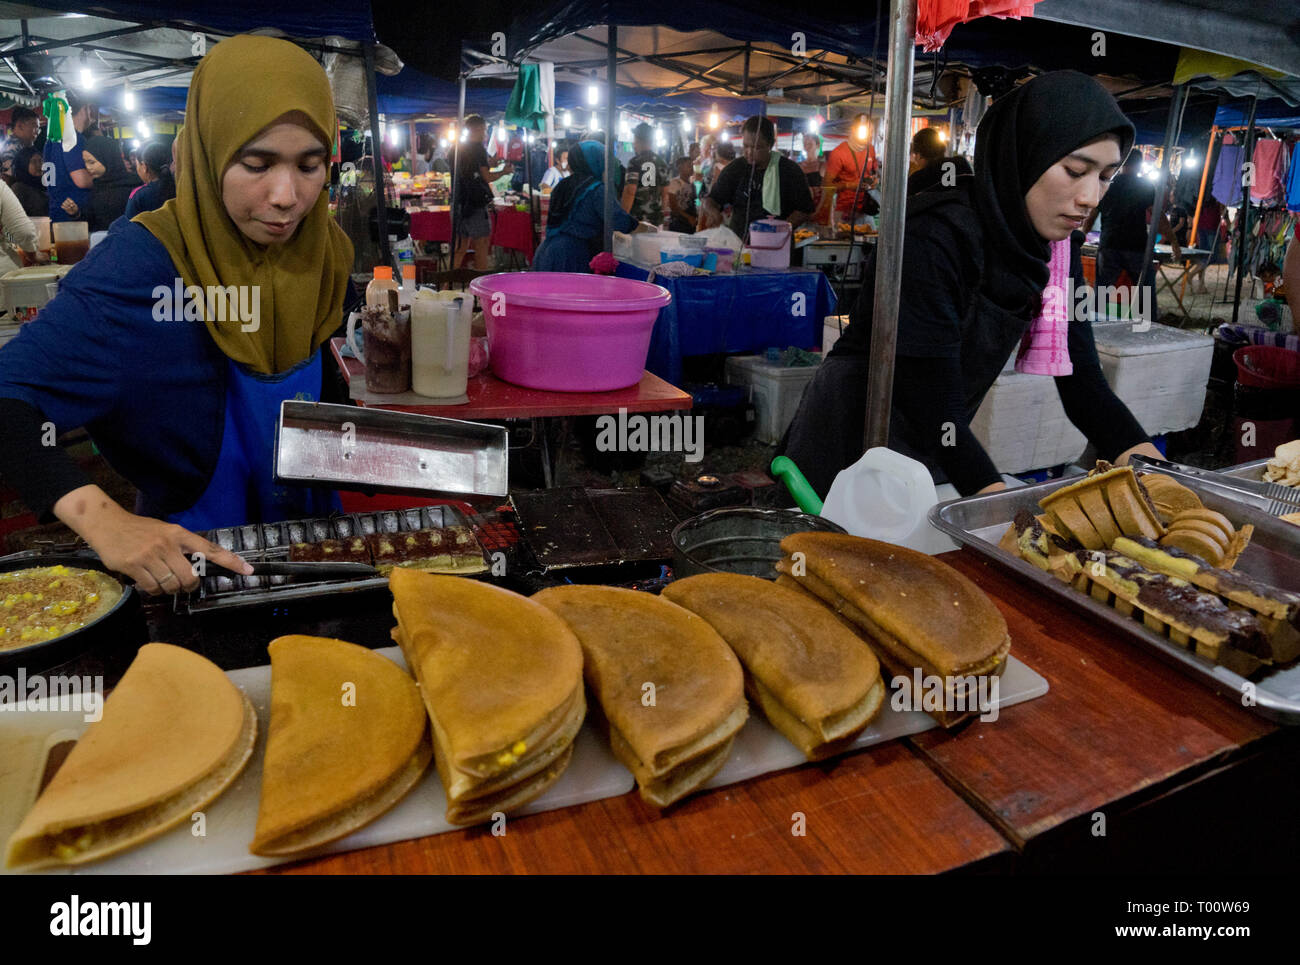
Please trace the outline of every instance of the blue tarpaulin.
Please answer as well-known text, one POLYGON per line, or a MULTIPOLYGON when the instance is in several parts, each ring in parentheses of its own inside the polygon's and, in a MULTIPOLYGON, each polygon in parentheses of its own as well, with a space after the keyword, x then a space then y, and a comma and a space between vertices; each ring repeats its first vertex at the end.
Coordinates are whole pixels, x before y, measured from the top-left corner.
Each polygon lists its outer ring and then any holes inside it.
MULTIPOLYGON (((1269 99, 1258 102, 1256 114, 1256 125, 1260 127, 1300 128, 1300 109, 1289 105, 1281 99, 1269 99)), ((1215 115, 1214 124, 1220 127, 1237 127, 1244 126, 1249 114, 1249 102, 1240 102, 1219 107, 1215 115)))
MULTIPOLYGON (((827 276, 818 269, 749 269, 729 274, 654 279, 671 293, 672 301, 660 311, 653 330, 646 369, 675 385, 682 383, 682 357, 707 354, 763 352, 768 347, 820 348, 823 318, 834 313, 836 298, 827 276)), ((644 282, 649 272, 636 264, 621 262, 615 275, 644 282)))

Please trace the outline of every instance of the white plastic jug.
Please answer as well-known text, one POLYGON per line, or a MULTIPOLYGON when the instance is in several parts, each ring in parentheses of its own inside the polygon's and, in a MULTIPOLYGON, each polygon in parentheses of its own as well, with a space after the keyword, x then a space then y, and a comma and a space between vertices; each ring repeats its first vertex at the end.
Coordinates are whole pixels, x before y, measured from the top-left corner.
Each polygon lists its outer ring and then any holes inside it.
POLYGON ((822 510, 822 516, 842 526, 849 534, 893 543, 932 555, 957 548, 957 544, 929 524, 927 513, 938 501, 936 490, 928 469, 922 463, 885 447, 877 447, 869 450, 855 463, 839 473, 833 481, 822 510))
POLYGON ((416 393, 430 398, 433 404, 462 404, 466 402, 467 374, 473 303, 473 297, 470 293, 432 291, 425 289, 418 292, 413 299, 411 313, 412 361, 412 387, 416 393))

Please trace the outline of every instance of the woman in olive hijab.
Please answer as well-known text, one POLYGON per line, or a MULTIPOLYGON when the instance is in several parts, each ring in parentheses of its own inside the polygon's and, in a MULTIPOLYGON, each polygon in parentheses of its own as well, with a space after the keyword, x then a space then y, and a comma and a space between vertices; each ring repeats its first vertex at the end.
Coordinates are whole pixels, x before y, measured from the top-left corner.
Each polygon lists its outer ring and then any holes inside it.
POLYGON ((145 592, 176 592, 196 585, 190 554, 202 552, 212 561, 248 573, 242 561, 193 533, 197 530, 327 513, 338 505, 335 493, 274 484, 271 453, 281 401, 321 398, 321 345, 341 323, 353 249, 328 212, 326 186, 337 123, 327 78, 312 56, 286 40, 244 34, 219 43, 194 72, 178 151, 177 196, 161 208, 115 224, 106 239, 66 276, 55 299, 0 354, 0 473, 42 518, 58 517, 84 538, 109 567, 131 578, 145 592), (84 425, 109 463, 140 490, 135 514, 118 506, 50 439, 84 425))

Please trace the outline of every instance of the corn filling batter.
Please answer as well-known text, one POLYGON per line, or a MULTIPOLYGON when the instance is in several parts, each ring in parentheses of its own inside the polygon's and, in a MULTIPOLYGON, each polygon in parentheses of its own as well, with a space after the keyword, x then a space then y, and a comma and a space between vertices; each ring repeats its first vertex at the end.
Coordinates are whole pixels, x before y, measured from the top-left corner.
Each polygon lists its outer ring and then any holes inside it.
POLYGON ((0 651, 47 641, 74 631, 93 621, 113 607, 121 596, 122 588, 116 580, 102 572, 58 565, 50 567, 38 567, 0 573, 0 651))

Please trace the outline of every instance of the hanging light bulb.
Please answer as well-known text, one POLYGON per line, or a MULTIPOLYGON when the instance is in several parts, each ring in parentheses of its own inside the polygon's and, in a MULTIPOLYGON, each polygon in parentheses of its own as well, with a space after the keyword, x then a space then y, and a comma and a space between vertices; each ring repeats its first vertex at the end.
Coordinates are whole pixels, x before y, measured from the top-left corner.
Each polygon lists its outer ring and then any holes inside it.
POLYGON ((681 122, 681 126, 684 133, 690 133, 693 128, 687 115, 683 114, 681 122))
POLYGON ((820 123, 817 117, 811 118, 808 123, 808 132, 811 134, 818 134, 820 126, 820 123))
POLYGON ((656 147, 661 147, 665 145, 666 139, 662 128, 656 126, 654 141, 656 147))
POLYGON ((462 128, 459 135, 459 140, 462 142, 466 142, 468 139, 468 128, 462 128))
POLYGON ((141 146, 141 142, 139 138, 134 138, 131 142, 133 148, 137 149, 141 146))
POLYGON ((136 126, 139 136, 146 139, 150 137, 150 130, 146 122, 142 117, 136 121, 136 126))
POLYGON ((938 131, 938 137, 941 143, 947 143, 948 137, 946 130, 940 128, 938 131))
POLYGON ((594 80, 587 86, 587 102, 591 107, 599 103, 599 89, 594 80))
POLYGON ((508 134, 505 122, 503 120, 497 125, 496 132, 496 139, 503 144, 507 143, 508 134))
POLYGON ((448 147, 448 140, 445 136, 439 139, 439 144, 440 148, 445 149, 448 147))
POLYGON ((133 111, 135 108, 135 94, 128 80, 124 85, 122 100, 123 109, 127 111, 133 111))
POLYGON ((592 113, 590 130, 595 131, 600 131, 599 117, 598 112, 594 111, 592 113))
POLYGON ((563 112, 562 121, 563 126, 566 130, 573 127, 573 119, 571 111, 566 110, 563 112))
POLYGON ((729 141, 729 135, 727 131, 723 129, 719 136, 719 140, 723 142, 729 141))
POLYGON ((87 90, 95 88, 95 78, 88 61, 86 52, 83 48, 80 55, 80 87, 87 90))
POLYGON ((457 139, 457 132, 456 123, 451 123, 448 128, 447 137, 453 141, 457 139))
POLYGON ((715 107, 710 113, 709 118, 709 128, 712 130, 716 130, 719 126, 720 122, 718 113, 715 107))
POLYGON ((869 130, 866 121, 858 123, 856 132, 858 141, 867 141, 869 130))
POLYGON ((1195 169, 1199 163, 1194 152, 1190 152, 1183 160, 1183 167, 1190 169, 1195 169))
POLYGON ((399 145, 401 132, 399 127, 395 125, 389 127, 388 132, 388 137, 390 145, 395 147, 399 145))

